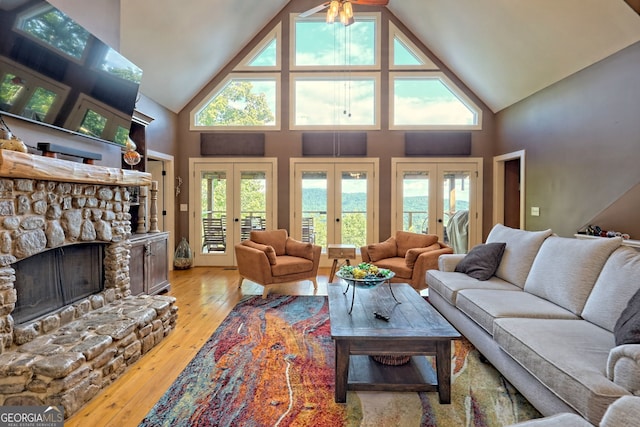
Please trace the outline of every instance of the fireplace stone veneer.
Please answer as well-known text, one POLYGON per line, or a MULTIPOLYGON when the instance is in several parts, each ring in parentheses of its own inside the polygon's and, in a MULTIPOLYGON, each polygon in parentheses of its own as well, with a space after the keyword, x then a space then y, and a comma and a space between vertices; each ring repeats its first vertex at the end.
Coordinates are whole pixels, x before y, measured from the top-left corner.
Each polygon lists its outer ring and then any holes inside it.
POLYGON ((150 186, 150 174, 90 165, 0 150, 0 405, 63 405, 67 419, 105 387, 110 384, 174 329, 177 316, 175 298, 168 296, 131 296, 129 270, 131 222, 128 186, 135 185, 150 186), (85 242, 101 242, 106 244, 104 252, 104 290, 33 321, 15 325, 11 314, 19 297, 16 293, 14 263, 49 249, 85 242))

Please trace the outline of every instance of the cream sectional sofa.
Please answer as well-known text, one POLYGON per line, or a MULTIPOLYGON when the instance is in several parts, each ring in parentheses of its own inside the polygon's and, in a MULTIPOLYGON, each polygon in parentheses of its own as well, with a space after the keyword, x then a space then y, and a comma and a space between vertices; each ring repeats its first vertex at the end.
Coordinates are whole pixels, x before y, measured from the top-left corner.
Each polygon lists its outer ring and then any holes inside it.
POLYGON ((528 231, 513 229, 498 224, 490 232, 486 243, 505 242, 506 246, 495 274, 487 280, 478 280, 454 269, 464 255, 442 255, 439 260, 439 270, 429 270, 426 275, 430 302, 545 416, 561 413, 577 414, 597 426, 608 406, 621 396, 640 394, 640 344, 616 345, 614 328, 618 319, 632 297, 640 287, 640 251, 622 245, 620 238, 604 239, 578 239, 555 236, 551 231, 528 231))

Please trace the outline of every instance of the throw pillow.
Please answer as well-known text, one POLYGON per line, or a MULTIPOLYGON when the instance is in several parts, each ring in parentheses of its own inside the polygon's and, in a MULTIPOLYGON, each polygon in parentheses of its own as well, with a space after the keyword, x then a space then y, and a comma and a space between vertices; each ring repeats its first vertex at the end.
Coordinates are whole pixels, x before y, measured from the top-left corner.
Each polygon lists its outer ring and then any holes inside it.
POLYGON ((427 247, 438 242, 438 236, 433 234, 424 234, 402 231, 397 231, 395 237, 397 248, 397 256, 401 257, 405 257, 406 253, 409 249, 427 247))
POLYGON ((391 237, 383 242, 368 245, 367 250, 371 262, 379 261, 379 260, 393 257, 397 256, 397 249, 395 237, 391 237))
POLYGON ((313 260, 313 245, 310 243, 301 242, 291 238, 288 238, 286 242, 286 254, 292 256, 304 258, 311 260, 313 260))
POLYGON ((286 245, 286 241, 288 237, 288 233, 286 229, 277 229, 275 230, 264 231, 252 230, 250 233, 250 240, 257 243, 272 246, 274 249, 277 256, 285 255, 286 251, 285 247, 286 245))
POLYGON ((455 271, 463 273, 478 280, 485 281, 492 277, 496 271, 502 258, 507 243, 496 242, 476 245, 467 254, 456 266, 455 271))
POLYGON ((414 248, 407 250, 405 257, 405 262, 408 268, 413 269, 418 258, 422 253, 426 252, 430 252, 436 250, 441 249, 440 244, 436 243, 428 247, 422 248, 414 248))
POLYGON ((616 345, 631 344, 635 344, 640 343, 640 291, 639 289, 629 301, 626 308, 624 309, 614 327, 614 335, 616 345))
POLYGON ((276 253, 273 247, 269 245, 266 245, 254 242, 250 240, 245 240, 241 242, 243 245, 259 250, 263 251, 267 257, 271 265, 275 265, 277 261, 276 257, 276 253))

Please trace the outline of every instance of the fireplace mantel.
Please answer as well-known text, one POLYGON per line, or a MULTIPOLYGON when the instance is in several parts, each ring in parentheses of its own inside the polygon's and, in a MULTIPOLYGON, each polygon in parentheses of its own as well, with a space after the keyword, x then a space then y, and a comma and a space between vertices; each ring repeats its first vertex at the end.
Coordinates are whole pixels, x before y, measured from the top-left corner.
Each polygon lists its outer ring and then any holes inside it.
POLYGON ((151 173, 88 164, 24 153, 0 149, 0 177, 36 179, 40 180, 92 184, 132 186, 151 186, 151 173))

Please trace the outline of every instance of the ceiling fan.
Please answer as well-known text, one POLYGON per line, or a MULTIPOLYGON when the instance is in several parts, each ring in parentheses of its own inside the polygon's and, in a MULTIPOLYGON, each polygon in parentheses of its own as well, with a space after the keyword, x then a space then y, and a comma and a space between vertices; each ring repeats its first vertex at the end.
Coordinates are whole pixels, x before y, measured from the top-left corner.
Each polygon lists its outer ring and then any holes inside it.
POLYGON ((351 25, 354 21, 352 4, 368 6, 387 6, 390 0, 331 0, 323 3, 300 14, 299 17, 304 18, 328 8, 326 20, 327 23, 333 23, 337 18, 346 26, 351 25))

